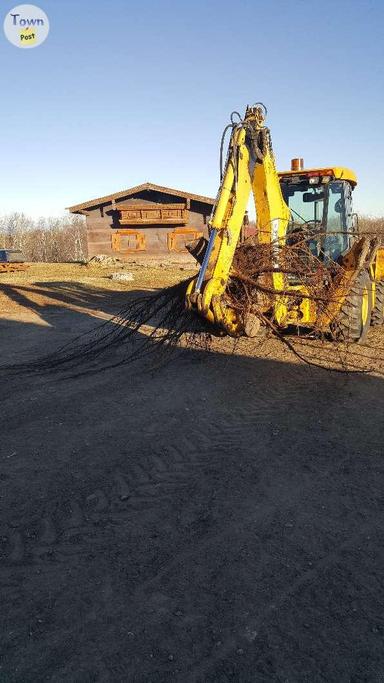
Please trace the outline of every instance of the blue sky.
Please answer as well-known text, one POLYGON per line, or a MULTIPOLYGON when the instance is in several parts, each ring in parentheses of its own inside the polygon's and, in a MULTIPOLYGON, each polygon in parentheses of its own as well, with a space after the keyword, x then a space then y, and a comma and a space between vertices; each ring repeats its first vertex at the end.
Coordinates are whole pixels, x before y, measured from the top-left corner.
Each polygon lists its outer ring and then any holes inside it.
MULTIPOLYGON (((135 2, 128 0, 47 0, 37 3, 48 15, 51 27, 49 37, 40 48, 21 50, 7 42, 1 28, 0 44, 2 105, 0 111, 2 136, 0 174, 0 214, 18 210, 35 216, 61 214, 66 206, 147 181, 213 196, 217 193, 219 137, 232 109, 243 111, 246 104, 261 100, 266 104, 278 168, 287 168, 292 156, 303 156, 307 166, 338 164, 353 167, 359 178, 354 204, 361 213, 384 215, 384 102, 383 63, 384 3, 380 0, 284 0, 259 0, 174 2, 170 0, 135 2)), ((3 16, 18 3, 1 3, 3 16)))

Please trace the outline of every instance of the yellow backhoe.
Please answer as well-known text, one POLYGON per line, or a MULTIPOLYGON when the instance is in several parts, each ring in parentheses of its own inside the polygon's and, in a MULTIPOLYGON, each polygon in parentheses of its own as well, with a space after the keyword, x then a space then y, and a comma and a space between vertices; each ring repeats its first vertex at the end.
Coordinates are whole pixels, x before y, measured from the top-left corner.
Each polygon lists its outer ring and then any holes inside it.
POLYGON ((259 103, 246 109, 244 118, 235 112, 231 118, 231 135, 219 190, 209 225, 209 239, 205 246, 198 275, 189 285, 186 297, 186 307, 194 310, 224 332, 232 336, 255 335, 263 321, 269 321, 276 329, 303 328, 348 341, 363 341, 371 324, 382 324, 384 319, 384 252, 376 236, 359 233, 357 217, 352 211, 352 193, 357 181, 354 173, 345 167, 333 167, 304 169, 301 158, 293 160, 291 171, 277 173, 269 130, 265 124, 266 108, 259 103), (254 198, 256 213, 256 233, 250 240, 254 255, 259 259, 259 266, 245 272, 239 268, 239 252, 243 224, 251 191, 254 198), (237 282, 246 285, 249 304, 244 308, 237 306, 233 294, 237 282), (260 254, 264 260, 260 268, 260 254))

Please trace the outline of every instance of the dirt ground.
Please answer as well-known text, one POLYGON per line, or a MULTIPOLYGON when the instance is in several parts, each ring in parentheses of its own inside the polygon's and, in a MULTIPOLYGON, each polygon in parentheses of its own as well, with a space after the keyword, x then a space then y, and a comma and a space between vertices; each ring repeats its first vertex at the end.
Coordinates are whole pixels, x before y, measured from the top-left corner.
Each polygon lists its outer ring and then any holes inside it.
MULTIPOLYGON (((384 537, 383 380, 379 374, 337 374, 300 364, 274 339, 254 353, 245 342, 234 349, 220 339, 210 353, 186 349, 154 373, 143 363, 78 377, 1 374, 0 539, 0 682, 48 681, 157 683, 165 681, 192 682, 384 682, 384 537)), ((112 267, 34 265, 24 274, 0 275, 0 321, 3 363, 13 363, 42 356, 109 317, 132 293, 174 283, 188 275, 180 264, 168 267, 129 266, 135 280, 123 284, 108 280, 112 267)), ((372 355, 380 369, 384 334, 381 330, 371 332, 372 355)))

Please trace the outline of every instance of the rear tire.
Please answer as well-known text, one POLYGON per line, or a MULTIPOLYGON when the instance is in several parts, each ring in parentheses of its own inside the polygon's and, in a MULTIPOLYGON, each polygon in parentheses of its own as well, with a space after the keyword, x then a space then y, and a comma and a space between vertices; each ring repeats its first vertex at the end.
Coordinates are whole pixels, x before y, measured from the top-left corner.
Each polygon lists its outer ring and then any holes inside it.
POLYGON ((364 343, 371 323, 372 299, 372 285, 370 277, 367 271, 363 271, 356 279, 351 289, 342 306, 338 316, 331 327, 332 333, 335 339, 339 341, 364 343))
POLYGON ((378 282, 376 285, 375 305, 372 310, 371 319, 371 325, 376 326, 383 325, 384 321, 384 282, 378 282))

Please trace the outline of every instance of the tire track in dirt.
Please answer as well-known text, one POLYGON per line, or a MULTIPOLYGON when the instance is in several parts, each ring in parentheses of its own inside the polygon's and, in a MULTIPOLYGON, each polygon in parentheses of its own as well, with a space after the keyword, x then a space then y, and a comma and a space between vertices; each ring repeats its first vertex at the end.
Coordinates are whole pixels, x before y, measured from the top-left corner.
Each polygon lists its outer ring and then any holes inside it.
MULTIPOLYGON (((143 528, 146 521, 158 523, 160 510, 171 505, 181 509, 189 500, 189 493, 201 474, 201 468, 211 463, 215 453, 222 453, 221 431, 215 427, 208 429, 206 421, 200 421, 199 426, 180 437, 170 438, 165 430, 154 448, 152 435, 144 435, 143 444, 144 456, 136 457, 131 456, 108 471, 108 476, 102 483, 83 491, 82 496, 78 495, 78 489, 67 486, 59 497, 38 502, 42 513, 32 509, 29 521, 27 512, 23 509, 22 524, 13 519, 11 528, 2 528, 0 534, 0 580, 3 585, 9 584, 8 600, 21 602, 29 588, 30 571, 35 566, 41 575, 40 584, 35 600, 43 598, 45 587, 44 576, 48 579, 67 568, 75 560, 80 560, 84 552, 95 551, 95 544, 106 548, 106 534, 117 533, 133 520, 143 528), (66 499, 66 490, 71 492, 66 499)), ((175 549, 173 545, 169 550, 169 560, 174 559, 175 549)), ((12 647, 10 641, 4 648, 12 647)))
POLYGON ((37 521, 2 530, 0 546, 0 566, 17 565, 43 560, 44 556, 53 556, 64 549, 72 539, 86 540, 87 535, 93 534, 96 524, 125 523, 133 513, 145 511, 173 501, 176 496, 185 495, 199 471, 199 467, 204 463, 204 457, 207 446, 211 446, 212 441, 199 434, 193 440, 183 437, 170 446, 161 446, 148 455, 136 460, 130 459, 124 466, 113 471, 103 486, 91 491, 81 499, 70 498, 64 503, 49 501, 50 508, 54 510, 51 515, 42 515, 37 521))
MULTIPOLYGON (((92 532, 93 524, 102 522, 107 526, 110 522, 124 524, 134 512, 141 512, 174 500, 175 495, 187 491, 191 484, 191 479, 197 476, 201 468, 210 465, 219 457, 249 446, 251 438, 250 433, 260 425, 265 428, 266 423, 272 428, 275 421, 279 403, 282 399, 281 393, 272 390, 267 403, 261 394, 245 404, 236 406, 235 412, 227 403, 216 407, 221 419, 213 420, 202 410, 195 422, 189 415, 185 430, 180 433, 180 424, 173 425, 172 431, 177 431, 170 445, 170 435, 165 427, 161 432, 152 425, 146 431, 143 450, 151 453, 135 460, 131 458, 112 474, 106 484, 90 492, 81 501, 67 500, 65 513, 41 517, 39 527, 33 544, 27 527, 22 526, 3 532, 0 547, 0 564, 18 564, 40 560, 46 555, 53 555, 66 542, 73 538, 81 538, 92 532), (157 437, 156 450, 150 444, 157 437)), ((299 384, 289 392, 291 401, 298 399, 301 388, 299 384)))
MULTIPOLYGON (((53 560, 60 562, 80 555, 95 543, 104 543, 103 531, 120 530, 132 520, 143 526, 142 515, 146 512, 144 522, 149 519, 156 520, 160 509, 173 503, 179 507, 184 504, 193 484, 204 485, 204 468, 225 466, 227 455, 232 468, 237 458, 241 461, 242 452, 247 451, 248 463, 253 455, 248 449, 260 422, 263 429, 272 427, 276 416, 276 405, 270 405, 260 396, 254 398, 249 404, 235 405, 235 411, 229 403, 217 405, 213 412, 217 419, 213 419, 200 411, 197 416, 188 415, 185 425, 175 424, 170 432, 165 427, 160 436, 156 430, 143 435, 141 451, 146 454, 139 457, 128 456, 125 462, 120 459, 117 466, 108 471, 108 476, 102 484, 98 482, 78 497, 76 490, 55 507, 55 501, 50 501, 50 515, 42 515, 38 525, 38 530, 35 537, 30 536, 28 523, 9 531, 5 544, 4 564, 6 568, 50 561, 51 569, 53 560)), ((175 528, 175 543, 167 558, 162 559, 162 571, 152 576, 150 582, 158 584, 169 575, 171 567, 178 568, 187 554, 184 540, 179 544, 175 528)), ((142 585, 135 599, 147 599, 142 591, 150 586, 142 585)), ((263 457, 259 453, 257 467, 261 468, 263 457)), ((192 555, 199 543, 194 538, 192 555)), ((218 535, 218 530, 213 528, 211 538, 218 535)), ((269 511, 271 518, 274 513, 273 505, 269 511)), ((192 510, 192 517, 197 511, 192 510)))

